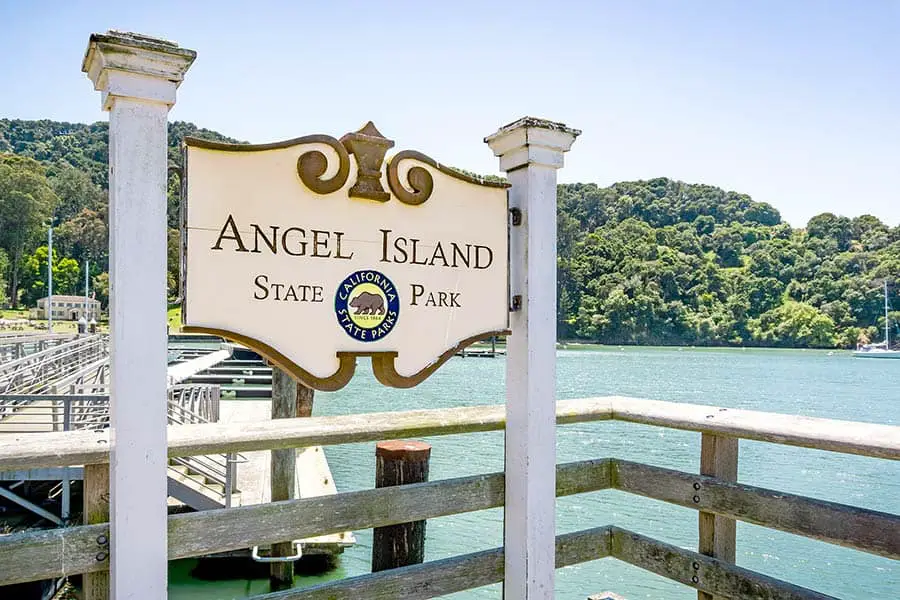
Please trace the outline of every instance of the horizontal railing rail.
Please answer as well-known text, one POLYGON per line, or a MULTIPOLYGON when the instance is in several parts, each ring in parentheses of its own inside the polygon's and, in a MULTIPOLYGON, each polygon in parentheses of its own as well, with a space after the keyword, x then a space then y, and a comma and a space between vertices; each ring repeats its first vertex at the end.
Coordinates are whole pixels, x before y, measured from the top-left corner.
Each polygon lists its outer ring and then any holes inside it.
MULTIPOLYGON (((502 506, 504 502, 504 475, 492 474, 242 507, 169 516, 169 558, 179 559, 351 530, 379 527, 502 506)), ((558 466, 557 496, 612 488, 695 509, 700 512, 743 521, 895 559, 900 559, 900 516, 736 483, 713 477, 607 458, 558 466)), ((557 413, 559 423, 615 419, 881 458, 900 459, 900 427, 857 423, 615 397, 558 402, 557 413)), ((255 425, 227 426, 188 425, 169 428, 170 456, 333 444, 493 430, 503 427, 503 406, 280 420, 248 432, 255 425)), ((561 537, 561 560, 583 561, 610 556, 689 585, 702 592, 727 597, 790 598, 825 598, 829 596, 755 573, 720 560, 613 527, 606 527, 561 537), (585 548, 566 555, 566 544, 578 539, 592 540, 585 548)), ((313 589, 284 592, 271 598, 327 598, 365 588, 367 598, 426 598, 502 580, 502 551, 495 550, 326 584, 313 589), (427 589, 409 584, 418 577, 426 577, 427 589), (471 577, 457 576, 468 568, 471 577)), ((0 539, 0 585, 108 569, 108 558, 97 561, 96 539, 109 536, 108 523, 10 535, 0 539)), ((0 470, 108 462, 108 437, 92 432, 23 436, 19 445, 0 448, 0 470)))
MULTIPOLYGON (((401 523, 499 507, 504 503, 504 473, 496 473, 396 487, 376 489, 247 507, 174 515, 169 518, 170 559, 174 560, 245 548, 252 545, 401 523)), ((896 559, 900 558, 900 517, 749 486, 730 484, 712 478, 613 459, 602 459, 559 465, 557 477, 557 497, 607 489, 627 491, 793 533, 896 559), (670 489, 679 488, 682 495, 695 494, 695 482, 719 497, 725 489, 730 496, 722 507, 711 500, 699 504, 686 500, 672 500, 670 489), (642 481, 645 488, 640 493, 631 480, 642 481), (811 510, 822 516, 809 520, 811 510), (768 506, 759 504, 760 498, 770 501, 768 506)), ((19 535, 0 541, 0 565, 15 565, 16 575, 0 582, 23 581, 105 569, 105 565, 96 563, 95 537, 109 535, 108 525, 94 525, 19 535), (24 564, 31 554, 61 559, 24 564)), ((675 552, 679 556, 691 556, 695 553, 675 552)), ((800 597, 827 597, 814 593, 800 597)))
MULTIPOLYGON (((870 457, 900 460, 900 427, 847 421, 619 397, 604 397, 557 402, 557 421, 558 425, 605 420, 620 420, 637 423, 870 457)), ((204 424, 170 427, 168 433, 168 453, 169 457, 317 446, 501 430, 506 425, 503 405, 469 407, 361 414, 344 416, 297 418, 234 425, 204 424)), ((61 437, 43 438, 36 436, 21 440, 16 446, 0 446, 0 471, 45 467, 109 463, 108 433, 73 432, 61 437)))
MULTIPOLYGON (((556 541, 556 567, 560 568, 607 557, 612 557, 716 596, 736 598, 765 598, 769 600, 835 600, 833 597, 791 584, 690 551, 614 526, 605 526, 557 536, 556 541)), ((393 569, 305 588, 255 596, 253 600, 326 600, 363 597, 374 600, 388 600, 398 598, 421 600, 502 582, 504 570, 504 550, 498 548, 403 568, 393 569)))
POLYGON ((0 395, 0 413, 6 417, 0 419, 0 434, 4 435, 4 440, 9 440, 9 434, 38 434, 54 431, 58 432, 80 430, 102 430, 108 427, 109 423, 108 397, 104 395, 83 394, 73 395, 48 394, 29 394, 25 395, 0 395))

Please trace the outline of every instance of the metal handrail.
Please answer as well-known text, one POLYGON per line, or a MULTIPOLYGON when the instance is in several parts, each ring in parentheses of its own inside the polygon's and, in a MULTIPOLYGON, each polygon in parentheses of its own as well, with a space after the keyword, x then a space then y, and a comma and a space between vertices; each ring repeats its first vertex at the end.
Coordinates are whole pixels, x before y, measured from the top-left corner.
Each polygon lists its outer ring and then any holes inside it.
POLYGON ((24 334, 0 335, 0 364, 19 359, 61 344, 73 338, 73 334, 48 334, 24 334))
MULTIPOLYGON (((38 433, 51 431, 98 430, 109 428, 109 386, 104 382, 91 384, 81 383, 67 384, 71 395, 43 394, 0 395, 0 433, 11 430, 17 433, 38 433), (100 389, 107 394, 77 394, 86 390, 94 391, 100 389), (5 417, 17 415, 27 415, 27 419, 13 420, 5 417)), ((170 425, 206 424, 218 419, 220 394, 219 386, 184 384, 170 387, 167 403, 167 417, 170 425)), ((184 466, 204 479, 196 482, 221 499, 224 506, 229 508, 236 490, 236 463, 247 461, 240 454, 230 453, 188 456, 173 459, 173 463, 184 466)), ((102 360, 89 365, 69 380, 83 377, 91 373, 104 374, 108 368, 108 361, 102 360)))
MULTIPOLYGON (((216 422, 219 416, 220 388, 216 385, 179 384, 169 388, 168 411, 168 421, 170 425, 189 425, 216 422)), ((231 508, 232 498, 236 490, 236 463, 247 460, 234 453, 226 453, 219 455, 197 455, 173 458, 172 462, 186 467, 202 476, 205 480, 197 483, 221 498, 225 508, 231 508), (222 486, 223 491, 210 487, 209 482, 222 486)))
POLYGON ((107 337, 100 335, 94 335, 78 338, 20 358, 0 364, 0 393, 38 393, 48 391, 75 368, 80 369, 86 363, 93 363, 108 356, 109 352, 107 337))

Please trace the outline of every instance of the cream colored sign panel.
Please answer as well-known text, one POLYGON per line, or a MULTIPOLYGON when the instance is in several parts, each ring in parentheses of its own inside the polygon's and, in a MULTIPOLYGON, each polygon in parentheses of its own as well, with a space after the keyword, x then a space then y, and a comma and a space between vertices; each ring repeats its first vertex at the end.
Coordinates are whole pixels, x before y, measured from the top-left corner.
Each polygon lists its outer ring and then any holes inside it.
POLYGON ((340 389, 351 378, 356 356, 371 356, 376 376, 385 384, 407 388, 424 379, 459 348, 479 338, 505 331, 508 325, 508 216, 505 186, 464 177, 416 152, 400 152, 383 165, 386 150, 392 145, 371 124, 338 140, 327 136, 310 136, 284 143, 261 146, 226 145, 187 139, 184 224, 184 324, 187 330, 214 332, 254 348, 316 389, 340 389))

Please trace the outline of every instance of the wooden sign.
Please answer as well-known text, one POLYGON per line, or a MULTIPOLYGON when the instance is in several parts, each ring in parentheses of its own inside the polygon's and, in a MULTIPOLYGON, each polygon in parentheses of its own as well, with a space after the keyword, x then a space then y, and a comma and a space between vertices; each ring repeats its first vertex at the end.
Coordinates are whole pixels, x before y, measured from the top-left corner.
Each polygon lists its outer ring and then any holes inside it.
POLYGON ((509 314, 507 184, 475 179, 414 151, 401 151, 384 163, 393 141, 384 138, 372 123, 339 139, 318 134, 269 145, 236 145, 186 138, 183 216, 183 322, 185 331, 215 333, 254 349, 310 387, 321 390, 338 390, 351 379, 357 356, 370 356, 377 380, 394 387, 412 387, 426 378, 464 345, 507 331, 509 314))

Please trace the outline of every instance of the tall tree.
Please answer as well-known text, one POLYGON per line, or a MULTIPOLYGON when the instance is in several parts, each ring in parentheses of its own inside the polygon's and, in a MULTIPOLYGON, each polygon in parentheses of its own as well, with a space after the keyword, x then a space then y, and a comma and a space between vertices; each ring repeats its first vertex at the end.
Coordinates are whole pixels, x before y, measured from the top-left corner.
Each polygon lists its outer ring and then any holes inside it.
MULTIPOLYGON (((40 246, 24 262, 21 281, 22 291, 22 301, 29 306, 33 306, 39 298, 47 296, 48 290, 48 246, 40 246)), ((74 259, 60 256, 54 247, 53 260, 53 294, 75 294, 79 292, 78 285, 81 281, 79 265, 74 259)))
POLYGON ((89 260, 102 271, 108 269, 108 244, 109 234, 105 206, 101 206, 96 210, 84 209, 67 221, 58 226, 55 230, 55 240, 61 253, 71 257, 80 263, 89 260))
POLYGON ((41 235, 42 224, 47 222, 51 216, 58 200, 47 179, 44 167, 34 159, 4 154, 0 158, 0 247, 5 249, 10 259, 10 272, 8 288, 8 296, 13 307, 18 306, 19 272, 28 241, 41 235))
POLYGON ((84 210, 98 211, 105 202, 104 194, 98 186, 94 184, 87 173, 70 166, 64 166, 57 169, 56 173, 50 178, 51 185, 59 200, 55 215, 59 222, 64 222, 72 218, 84 210))

